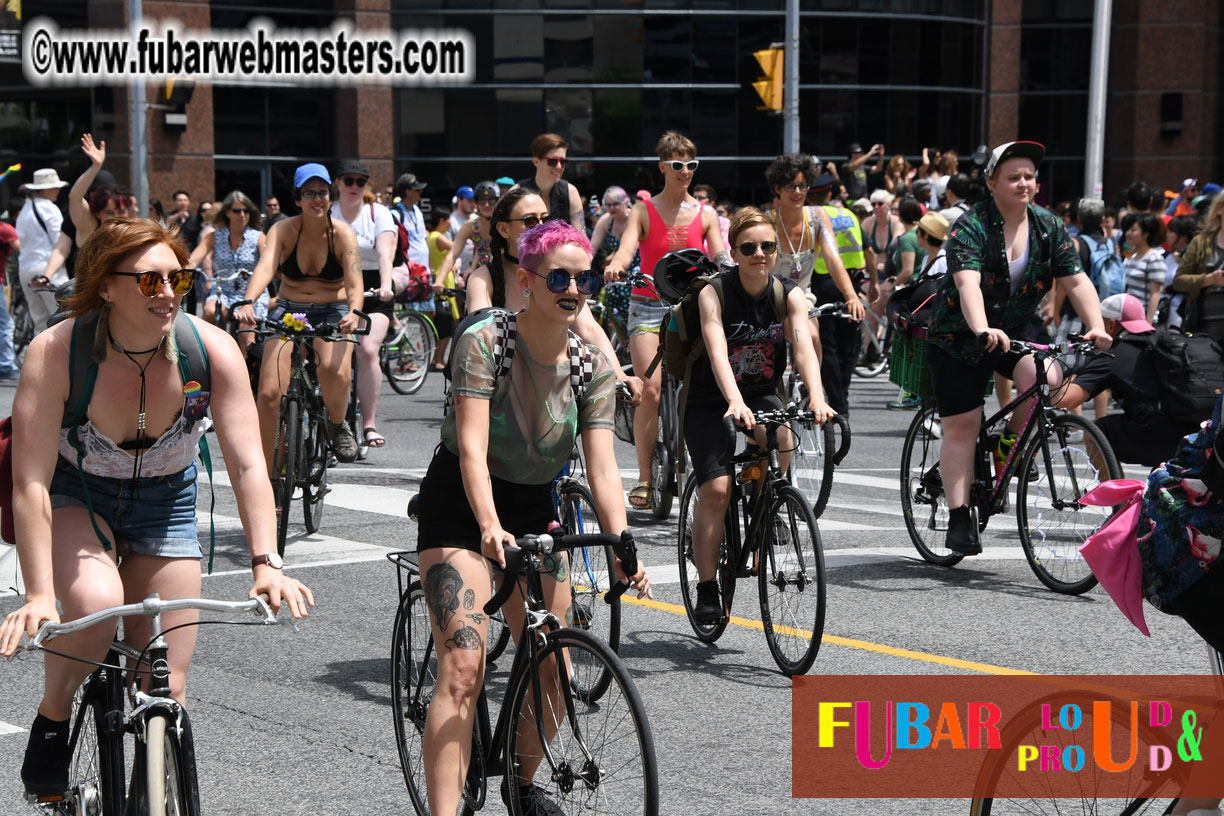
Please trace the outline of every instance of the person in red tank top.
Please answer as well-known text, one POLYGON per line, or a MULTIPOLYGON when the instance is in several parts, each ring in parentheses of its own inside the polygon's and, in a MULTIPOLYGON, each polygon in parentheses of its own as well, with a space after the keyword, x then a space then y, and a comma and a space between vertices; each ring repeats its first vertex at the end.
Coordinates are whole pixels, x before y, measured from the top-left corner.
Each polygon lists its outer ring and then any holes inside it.
POLYGON ((707 249, 715 261, 729 263, 716 214, 712 209, 702 206, 688 191, 698 165, 694 143, 676 131, 669 131, 660 138, 656 148, 664 184, 662 192, 638 203, 631 211, 621 239, 620 248, 606 264, 604 274, 608 282, 619 281, 640 247, 643 280, 633 283, 629 316, 630 351, 635 373, 643 380, 642 401, 635 414, 634 433, 639 470, 638 481, 629 494, 629 503, 636 509, 649 509, 651 505, 651 458, 658 431, 658 410, 662 375, 657 369, 652 377, 646 379, 645 372, 658 351, 660 326, 667 310, 659 301, 653 285, 653 271, 656 263, 668 252, 685 248, 707 249))

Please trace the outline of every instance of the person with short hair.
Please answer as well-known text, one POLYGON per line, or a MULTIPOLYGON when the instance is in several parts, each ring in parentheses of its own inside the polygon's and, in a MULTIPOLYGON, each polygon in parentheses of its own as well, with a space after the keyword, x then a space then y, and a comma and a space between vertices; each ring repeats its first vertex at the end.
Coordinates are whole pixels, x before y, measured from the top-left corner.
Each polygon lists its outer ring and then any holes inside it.
MULTIPOLYGON (((480 267, 487 267, 492 263, 491 242, 491 217, 501 193, 499 185, 491 181, 482 181, 474 187, 475 216, 464 222, 451 239, 449 231, 445 233, 449 242, 445 257, 436 271, 436 280, 448 279, 454 273, 456 283, 462 284, 470 273, 480 267)), ((452 215, 449 223, 453 226, 457 219, 452 215)))
MULTIPOLYGON (((33 339, 13 404, 12 473, 17 547, 26 588, 26 601, 0 624, 0 656, 11 658, 23 634, 32 637, 42 622, 69 621, 155 593, 167 600, 200 596, 202 552, 197 533, 197 456, 200 440, 212 423, 202 408, 210 409, 246 535, 254 581, 249 595, 267 594, 273 611, 285 604, 296 619, 315 603, 309 588, 284 574, 276 548, 276 515, 271 485, 260 463, 255 406, 245 362, 233 340, 215 327, 179 313, 183 294, 193 281, 186 249, 177 235, 146 219, 116 218, 100 225, 78 255, 76 288, 65 304, 69 317, 33 339), (189 320, 208 361, 210 388, 199 411, 185 393, 174 329, 176 320, 189 320), (72 384, 74 333, 86 330, 94 372, 91 398, 83 424, 62 428, 72 384)), ((118 627, 114 621, 56 640, 56 654, 46 654, 44 691, 29 739, 20 777, 29 794, 49 797, 67 790, 71 755, 69 735, 74 693, 108 651, 118 627)), ((171 694, 181 704, 196 638, 198 612, 189 610, 164 614, 165 639, 169 644, 171 694)), ((139 615, 125 620, 123 633, 131 644, 149 642, 150 619, 139 615)))
POLYGON ((1149 323, 1154 321, 1164 287, 1165 273, 1164 253, 1161 248, 1167 231, 1163 219, 1151 213, 1141 213, 1136 215, 1126 231, 1126 239, 1131 248, 1131 255, 1125 261, 1125 292, 1135 297, 1144 305, 1146 319, 1149 323))
POLYGON ((568 155, 568 143, 556 133, 545 133, 537 136, 531 143, 532 163, 536 170, 532 177, 518 181, 517 185, 539 194, 547 203, 550 219, 560 219, 569 222, 576 228, 585 232, 585 214, 581 196, 575 186, 562 178, 570 162, 568 155))
POLYGON ((54 168, 35 170, 31 182, 20 186, 26 197, 15 223, 20 245, 18 260, 20 285, 24 287, 27 307, 36 332, 42 332, 55 308, 53 299, 47 292, 68 281, 68 276, 62 268, 47 276, 48 266, 59 239, 64 218, 62 212, 55 202, 67 182, 60 180, 54 168))
POLYGON ((848 197, 855 199, 867 196, 869 191, 867 162, 874 156, 878 157, 875 165, 869 172, 879 174, 884 170, 886 150, 882 144, 875 144, 866 153, 858 142, 852 142, 848 148, 848 158, 835 177, 845 186, 848 197))
POLYGON ((275 195, 269 195, 265 201, 265 211, 263 219, 263 230, 266 234, 274 224, 288 217, 282 210, 279 200, 275 195))
POLYGON ((957 173, 949 177, 945 192, 945 199, 947 206, 938 213, 952 226, 959 217, 969 210, 971 203, 968 198, 971 193, 972 182, 967 174, 957 173))
POLYGON ((429 262, 427 236, 422 212, 419 204, 423 191, 428 185, 411 172, 405 172, 398 177, 395 184, 398 202, 390 208, 398 223, 402 224, 407 231, 409 240, 408 253, 408 260, 428 267, 429 262))

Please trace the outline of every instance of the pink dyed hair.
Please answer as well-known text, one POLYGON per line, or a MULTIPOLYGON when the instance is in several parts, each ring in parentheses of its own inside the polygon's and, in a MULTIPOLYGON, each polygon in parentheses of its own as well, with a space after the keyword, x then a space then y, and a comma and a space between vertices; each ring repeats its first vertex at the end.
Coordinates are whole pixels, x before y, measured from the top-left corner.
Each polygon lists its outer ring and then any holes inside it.
POLYGON ((556 219, 544 222, 528 230, 520 237, 518 244, 520 265, 528 270, 535 271, 544 257, 561 246, 570 244, 582 247, 589 261, 593 255, 590 243, 585 234, 563 220, 556 219))

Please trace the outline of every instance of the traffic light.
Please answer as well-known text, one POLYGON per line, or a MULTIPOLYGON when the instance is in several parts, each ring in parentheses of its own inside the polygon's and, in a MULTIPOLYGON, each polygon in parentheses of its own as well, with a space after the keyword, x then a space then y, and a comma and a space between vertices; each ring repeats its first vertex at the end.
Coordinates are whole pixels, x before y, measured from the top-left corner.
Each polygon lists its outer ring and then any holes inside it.
POLYGON ((767 49, 754 52, 754 56, 765 74, 764 78, 752 83, 754 88, 764 102, 764 106, 758 106, 759 110, 782 111, 783 105, 784 51, 782 47, 772 47, 767 49))
POLYGON ((192 98, 195 86, 195 81, 190 79, 176 78, 168 78, 163 82, 162 97, 162 103, 178 108, 185 107, 192 98))

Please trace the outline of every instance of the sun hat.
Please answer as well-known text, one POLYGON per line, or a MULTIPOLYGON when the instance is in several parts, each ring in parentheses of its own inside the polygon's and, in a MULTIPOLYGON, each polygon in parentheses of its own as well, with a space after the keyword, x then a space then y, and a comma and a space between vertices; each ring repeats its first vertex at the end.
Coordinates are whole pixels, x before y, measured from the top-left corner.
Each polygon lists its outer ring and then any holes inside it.
POLYGON ((52 168, 36 169, 33 174, 32 181, 21 186, 20 191, 40 191, 52 189, 59 189, 67 186, 69 182, 63 181, 59 178, 56 170, 52 168))
POLYGON ((1117 294, 1108 297, 1101 301, 1100 308, 1102 317, 1120 322, 1123 328, 1128 332, 1139 333, 1154 331, 1155 327, 1148 321, 1142 303, 1135 296, 1127 294, 1117 294))
POLYGON ((1011 158, 1018 156, 1026 157, 1032 160, 1035 166, 1040 166, 1045 156, 1045 147, 1039 143, 1030 141, 1014 141, 999 145, 993 151, 984 171, 987 178, 991 178, 999 164, 1011 158))
POLYGON ((300 166, 295 170, 294 177, 294 187, 299 189, 308 181, 313 178, 318 178, 330 185, 332 181, 327 169, 324 165, 317 163, 307 163, 300 166))
POLYGON ((949 225, 948 221, 941 215, 933 210, 929 210, 921 218, 918 223, 918 227, 922 229, 926 234, 932 238, 943 242, 946 238, 948 233, 949 225))

